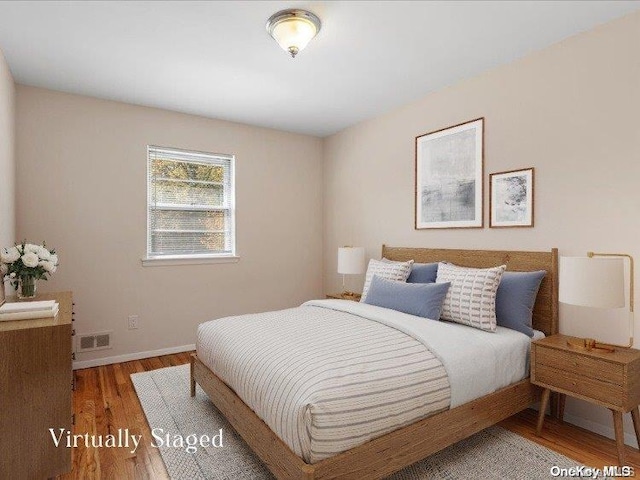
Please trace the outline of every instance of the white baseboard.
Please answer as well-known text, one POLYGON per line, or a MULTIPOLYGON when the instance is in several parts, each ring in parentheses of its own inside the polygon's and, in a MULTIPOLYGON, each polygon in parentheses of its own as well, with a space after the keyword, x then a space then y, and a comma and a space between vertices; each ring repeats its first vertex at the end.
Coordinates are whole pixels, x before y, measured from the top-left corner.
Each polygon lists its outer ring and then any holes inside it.
MULTIPOLYGON (((585 429, 612 439, 615 439, 615 433, 613 427, 605 425, 601 423, 592 421, 578 416, 567 414, 565 412, 564 419, 565 422, 581 427, 585 429)), ((637 448, 638 444, 634 432, 624 432, 624 438, 625 444, 637 448)))
POLYGON ((178 353, 195 350, 195 344, 194 344, 172 347, 161 349, 134 353, 100 358, 91 360, 73 361, 73 367, 74 370, 99 366, 148 358, 158 356, 178 353))

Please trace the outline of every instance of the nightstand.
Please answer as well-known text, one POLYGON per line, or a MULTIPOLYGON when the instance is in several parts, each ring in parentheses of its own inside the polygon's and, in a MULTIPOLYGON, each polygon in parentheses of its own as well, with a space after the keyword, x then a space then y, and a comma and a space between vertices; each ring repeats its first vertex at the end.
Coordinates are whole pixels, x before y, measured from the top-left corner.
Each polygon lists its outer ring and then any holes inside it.
MULTIPOLYGON (((543 426, 545 412, 551 391, 581 399, 608 408, 612 411, 618 454, 618 459, 621 466, 625 464, 623 424, 623 413, 631 412, 637 440, 640 444, 640 419, 638 407, 640 403, 640 350, 619 348, 612 353, 582 350, 567 345, 567 341, 575 338, 563 335, 553 335, 532 343, 531 356, 531 382, 544 388, 541 403, 536 433, 540 434, 543 426)), ((560 400, 560 421, 562 418, 564 401, 560 400)))
POLYGON ((348 292, 349 293, 345 293, 327 294, 326 297, 328 299, 338 299, 349 300, 359 302, 361 298, 361 294, 348 292))

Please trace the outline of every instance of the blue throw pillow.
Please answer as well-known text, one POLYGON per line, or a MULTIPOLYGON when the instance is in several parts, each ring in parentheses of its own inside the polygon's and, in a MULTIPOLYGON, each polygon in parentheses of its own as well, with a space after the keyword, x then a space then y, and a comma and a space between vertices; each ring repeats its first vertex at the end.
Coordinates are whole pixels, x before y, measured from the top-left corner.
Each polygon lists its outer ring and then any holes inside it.
POLYGON ((532 318, 534 305, 539 287, 547 271, 521 272, 507 272, 503 274, 496 296, 496 309, 497 325, 516 330, 533 338, 532 318))
POLYGON ((435 283, 437 275, 438 263, 414 263, 412 267, 411 273, 407 279, 407 283, 435 283))
POLYGON ((444 299, 451 283, 411 284, 389 280, 374 276, 371 283, 365 303, 395 310, 413 315, 435 320, 439 320, 444 299))

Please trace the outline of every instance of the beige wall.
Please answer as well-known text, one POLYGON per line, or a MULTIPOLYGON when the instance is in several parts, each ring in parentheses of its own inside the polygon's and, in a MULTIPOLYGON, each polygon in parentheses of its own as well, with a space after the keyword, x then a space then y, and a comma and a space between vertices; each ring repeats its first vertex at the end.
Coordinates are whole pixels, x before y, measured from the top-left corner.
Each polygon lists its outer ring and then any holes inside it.
MULTIPOLYGON (((343 131, 324 140, 324 270, 326 291, 340 289, 340 279, 336 272, 337 247, 347 244, 365 246, 369 257, 379 257, 381 244, 408 246, 503 249, 547 249, 558 246, 562 255, 582 255, 588 250, 630 253, 640 259, 640 16, 636 13, 572 38, 512 63, 432 94, 416 102, 343 131), (479 117, 485 117, 485 225, 488 225, 488 173, 527 167, 536 168, 535 229, 414 230, 414 136, 479 117)), ((600 312, 586 312, 578 307, 561 307, 561 332, 626 343, 625 314, 614 315, 608 324, 600 312)), ((590 428, 610 434, 610 413, 572 401, 567 414, 590 428)))
POLYGON ((8 65, 0 49, 0 248, 13 245, 15 238, 15 109, 15 85, 8 65))
POLYGON ((17 86, 17 149, 18 156, 17 229, 19 238, 42 241, 58 249, 61 265, 51 280, 40 285, 49 290, 69 289, 74 291, 78 334, 113 330, 113 349, 79 355, 81 361, 194 344, 197 324, 217 317, 293 306, 322 294, 322 190, 321 140, 317 138, 45 90, 17 86), (150 144, 236 155, 237 239, 238 263, 182 266, 141 267, 146 245, 146 146, 150 144), (140 315, 140 329, 127 330, 127 315, 140 315))
MULTIPOLYGON (((640 61, 640 14, 634 14, 433 94, 419 101, 353 127, 322 141, 316 138, 20 86, 17 90, 17 237, 4 227, 12 222, 11 187, 12 154, 3 142, 0 152, 1 237, 45 240, 60 251, 61 267, 44 289, 74 289, 79 333, 112 330, 114 349, 81 356, 80 361, 193 344, 196 325, 212 317, 292 306, 322 293, 322 275, 326 292, 342 288, 335 270, 338 245, 364 245, 370 257, 378 257, 381 244, 465 248, 528 249, 560 248, 562 254, 580 254, 591 249, 628 252, 640 259, 640 194, 637 187, 640 174, 640 61), (237 228, 239 263, 231 264, 142 268, 140 260, 145 251, 145 145, 154 144, 237 155, 237 228), (485 173, 532 166, 536 168, 536 228, 528 229, 414 231, 413 226, 414 136, 481 116, 485 117, 485 173), (140 314, 140 330, 127 331, 128 314, 140 314)), ((562 306, 561 332, 624 342, 624 316, 597 323, 603 316, 562 306)), ((602 433, 611 434, 609 412, 570 400, 568 419, 602 433)), ((7 132, 11 145, 13 85, 4 62, 0 61, 0 136, 7 132)))

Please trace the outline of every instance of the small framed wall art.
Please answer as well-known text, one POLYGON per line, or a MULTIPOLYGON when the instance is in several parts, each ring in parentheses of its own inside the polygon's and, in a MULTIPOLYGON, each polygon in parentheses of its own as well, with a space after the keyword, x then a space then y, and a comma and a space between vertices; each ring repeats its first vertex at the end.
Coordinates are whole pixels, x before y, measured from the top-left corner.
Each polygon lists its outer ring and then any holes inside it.
POLYGON ((513 227, 534 227, 534 167, 520 170, 501 172, 490 174, 490 228, 513 227))
POLYGON ((484 117, 463 123, 432 132, 416 137, 415 152, 415 229, 460 228, 483 228, 483 143, 484 117))

